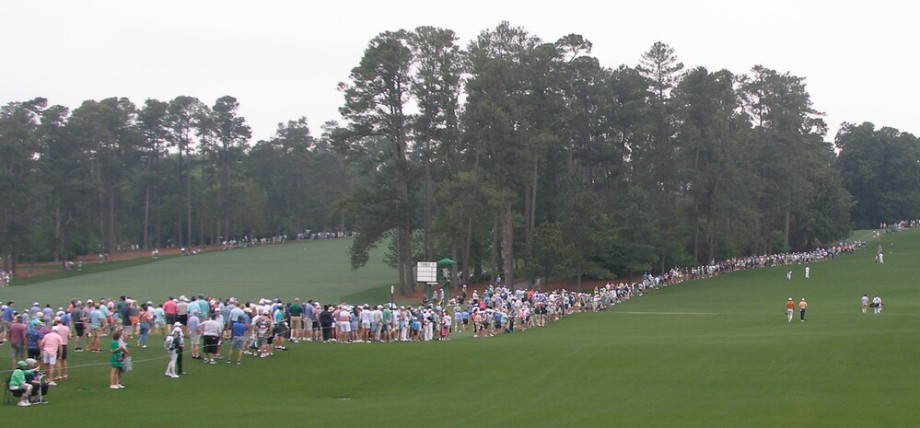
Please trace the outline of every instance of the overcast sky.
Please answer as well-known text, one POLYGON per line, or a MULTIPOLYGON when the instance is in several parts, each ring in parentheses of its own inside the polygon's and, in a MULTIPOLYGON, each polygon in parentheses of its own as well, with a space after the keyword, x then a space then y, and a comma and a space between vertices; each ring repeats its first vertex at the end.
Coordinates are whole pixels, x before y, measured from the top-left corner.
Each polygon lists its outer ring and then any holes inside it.
POLYGON ((148 97, 167 101, 179 95, 196 96, 209 105, 224 94, 236 97, 256 140, 272 137, 278 123, 306 116, 315 136, 324 122, 339 119, 338 108, 344 100, 336 85, 348 79, 349 70, 357 65, 370 39, 384 31, 428 25, 455 30, 463 47, 480 32, 506 20, 549 42, 571 33, 581 34, 594 43, 593 54, 604 67, 634 66, 656 40, 671 45, 687 68, 704 66, 713 71, 724 68, 741 75, 757 64, 805 78, 815 108, 826 113, 825 119, 831 127, 830 140, 841 122, 871 122, 920 135, 917 119, 920 90, 916 79, 920 38, 916 3, 907 1, 839 2, 774 0, 769 2, 660 0, 620 2, 568 0, 515 2, 470 0, 458 2, 418 1, 173 1, 48 1, 6 0, 0 3, 0 82, 0 105, 41 96, 72 109, 88 98, 127 97, 140 106, 148 97))

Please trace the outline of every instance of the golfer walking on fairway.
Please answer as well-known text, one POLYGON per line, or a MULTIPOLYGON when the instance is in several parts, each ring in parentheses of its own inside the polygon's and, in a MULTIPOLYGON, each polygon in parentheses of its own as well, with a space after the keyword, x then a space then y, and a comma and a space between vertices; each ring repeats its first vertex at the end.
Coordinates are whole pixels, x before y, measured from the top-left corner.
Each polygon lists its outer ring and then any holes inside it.
POLYGON ((802 298, 800 302, 799 301, 800 317, 801 322, 805 322, 806 320, 806 310, 808 306, 808 305, 805 298, 802 298))
POLYGON ((791 321, 793 318, 794 311, 795 307, 795 303, 791 297, 789 297, 786 303, 786 307, 787 323, 791 323, 791 321))

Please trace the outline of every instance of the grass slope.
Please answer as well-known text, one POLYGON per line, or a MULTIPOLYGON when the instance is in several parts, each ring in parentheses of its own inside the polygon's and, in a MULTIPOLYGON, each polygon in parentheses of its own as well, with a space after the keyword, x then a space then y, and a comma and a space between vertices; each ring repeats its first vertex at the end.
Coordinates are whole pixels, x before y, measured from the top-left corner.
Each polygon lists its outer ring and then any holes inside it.
MULTIPOLYGON (((77 426, 144 415, 168 414, 175 420, 219 421, 245 425, 264 424, 270 417, 272 426, 302 426, 325 422, 347 425, 369 423, 406 426, 735 426, 915 426, 920 410, 914 404, 918 381, 916 332, 920 326, 920 298, 914 288, 920 268, 920 234, 919 230, 884 237, 885 265, 873 263, 876 243, 856 254, 812 265, 812 279, 805 281, 801 266, 793 266, 794 281, 785 281, 786 268, 759 269, 659 290, 603 313, 575 315, 546 328, 487 339, 470 339, 467 335, 448 342, 393 344, 298 344, 272 358, 243 360, 243 366, 186 361, 188 376, 178 380, 163 378, 164 352, 156 346, 135 350, 136 370, 125 377, 127 390, 108 391, 106 354, 74 354, 71 380, 53 390, 50 405, 23 409, 7 406, 0 408, 0 418, 11 426, 40 420, 47 424, 77 426), (783 304, 788 297, 810 301, 809 321, 786 324, 783 304), (860 313, 858 301, 862 293, 880 294, 888 304, 881 316, 860 313)), ((143 276, 142 266, 125 271, 143 276)), ((202 270, 201 278, 223 275, 202 270)), ((230 268, 216 260, 207 266, 230 268)), ((199 262, 190 257, 175 263, 199 262)))
POLYGON ((396 281, 396 271, 382 263, 382 251, 373 251, 367 266, 353 271, 350 266, 348 251, 352 239, 310 241, 205 253, 187 257, 179 256, 164 258, 148 264, 146 260, 118 262, 130 267, 94 273, 87 267, 87 272, 73 272, 61 279, 0 289, 0 301, 17 301, 17 308, 21 309, 35 301, 61 306, 66 305, 73 298, 93 298, 129 295, 141 301, 161 302, 168 296, 190 295, 233 296, 243 300, 253 300, 261 297, 291 299, 296 297, 317 299, 324 302, 338 301, 341 297, 375 286, 380 286, 396 281))

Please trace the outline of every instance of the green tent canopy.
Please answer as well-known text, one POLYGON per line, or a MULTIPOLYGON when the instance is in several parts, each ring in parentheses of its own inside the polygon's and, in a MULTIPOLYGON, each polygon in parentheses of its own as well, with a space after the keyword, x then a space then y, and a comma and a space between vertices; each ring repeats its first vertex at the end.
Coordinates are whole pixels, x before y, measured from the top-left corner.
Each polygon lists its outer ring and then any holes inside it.
POLYGON ((456 264, 457 263, 453 260, 449 258, 445 258, 438 261, 437 260, 437 265, 442 266, 452 266, 456 264))

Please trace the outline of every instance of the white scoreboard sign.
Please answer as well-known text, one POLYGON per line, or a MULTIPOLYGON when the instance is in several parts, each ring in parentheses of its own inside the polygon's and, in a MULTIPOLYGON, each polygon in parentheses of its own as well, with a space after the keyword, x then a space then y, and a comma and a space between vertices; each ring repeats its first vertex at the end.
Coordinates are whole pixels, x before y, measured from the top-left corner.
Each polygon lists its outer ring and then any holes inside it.
POLYGON ((432 283, 437 282, 437 262, 417 262, 417 282, 432 283))

